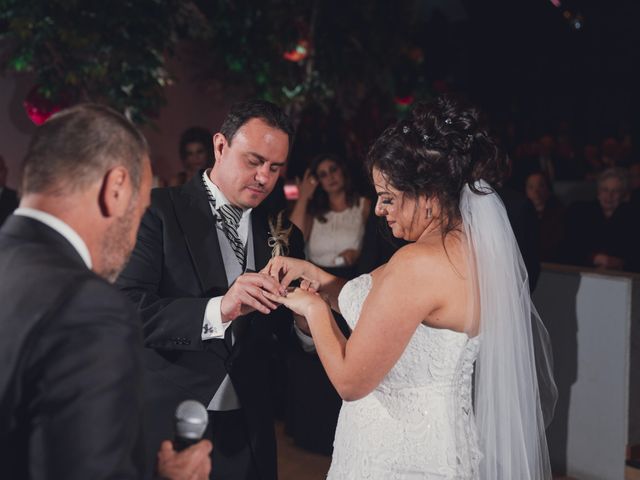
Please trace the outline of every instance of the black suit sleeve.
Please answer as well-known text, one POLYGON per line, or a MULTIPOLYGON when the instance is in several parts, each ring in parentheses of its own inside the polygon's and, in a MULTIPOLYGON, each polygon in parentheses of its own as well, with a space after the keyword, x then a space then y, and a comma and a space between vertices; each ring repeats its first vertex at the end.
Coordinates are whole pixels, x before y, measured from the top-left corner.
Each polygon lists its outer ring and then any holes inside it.
POLYGON ((136 305, 142 318, 145 343, 147 347, 158 349, 198 351, 205 349, 201 337, 204 314, 209 298, 199 298, 185 291, 184 296, 167 297, 159 293, 163 275, 172 275, 174 273, 165 268, 163 241, 164 235, 163 222, 159 213, 152 208, 145 213, 141 223, 136 246, 128 264, 117 280, 117 285, 136 305))
MULTIPOLYGON (((128 264, 117 280, 117 285, 136 305, 142 318, 145 343, 146 347, 163 350, 200 351, 208 348, 201 338, 205 309, 211 297, 224 295, 226 290, 203 292, 193 288, 189 290, 182 282, 196 281, 189 256, 177 257, 188 252, 183 244, 167 253, 170 247, 163 242, 170 237, 173 247, 182 239, 183 231, 170 231, 174 226, 164 219, 165 212, 174 211, 165 204, 162 208, 152 207, 147 211, 142 220, 135 249, 128 264), (164 289, 171 292, 172 296, 165 295, 161 284, 172 282, 171 288, 164 289), (178 269, 185 269, 185 273, 178 273, 178 269)), ((290 238, 289 255, 298 258, 304 258, 304 241, 301 233, 294 225, 290 238)), ((261 207, 256 211, 256 215, 266 215, 261 207)))
POLYGON ((56 479, 74 480, 127 479, 141 478, 141 458, 134 458, 140 453, 140 420, 141 407, 139 350, 141 346, 139 328, 132 308, 125 298, 101 280, 93 279, 84 282, 69 300, 57 312, 53 312, 55 329, 44 327, 27 361, 26 382, 29 396, 27 418, 31 419, 29 443, 31 478, 35 480, 56 479))
POLYGON ((295 225, 291 224, 292 228, 292 231, 290 239, 290 247, 289 256, 300 259, 305 259, 304 245, 304 241, 302 233, 295 225))

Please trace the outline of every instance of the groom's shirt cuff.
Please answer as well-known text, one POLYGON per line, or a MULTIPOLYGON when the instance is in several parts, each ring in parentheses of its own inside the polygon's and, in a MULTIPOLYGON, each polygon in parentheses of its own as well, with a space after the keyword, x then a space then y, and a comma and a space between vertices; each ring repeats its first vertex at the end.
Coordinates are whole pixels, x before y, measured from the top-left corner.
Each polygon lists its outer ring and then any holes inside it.
POLYGON ((205 309, 202 332, 201 339, 204 341, 214 339, 223 339, 227 328, 231 325, 231 322, 223 323, 221 313, 221 303, 223 296, 215 297, 210 299, 205 309))

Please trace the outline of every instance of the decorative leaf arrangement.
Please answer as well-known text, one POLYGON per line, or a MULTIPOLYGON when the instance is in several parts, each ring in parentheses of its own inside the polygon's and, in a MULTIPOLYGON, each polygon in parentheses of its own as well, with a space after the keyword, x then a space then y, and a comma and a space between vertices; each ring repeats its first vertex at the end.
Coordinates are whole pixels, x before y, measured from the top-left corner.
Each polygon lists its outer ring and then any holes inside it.
MULTIPOLYGON (((190 40, 200 79, 221 84, 225 95, 238 96, 256 95, 285 106, 297 120, 308 106, 325 113, 336 109, 344 119, 352 118, 363 103, 374 95, 405 100, 419 94, 422 57, 416 41, 421 29, 418 12, 419 0, 401 0, 397 2, 344 0, 126 0, 110 1, 88 0, 0 0, 0 73, 31 72, 35 74, 37 89, 32 98, 43 98, 53 110, 63 103, 85 100, 103 102, 125 113, 137 123, 149 122, 165 103, 164 88, 175 80, 166 68, 166 59, 175 54, 180 40, 190 40), (407 89, 406 78, 412 79, 407 89)), ((32 101, 30 106, 37 111, 39 105, 32 101)))
POLYGON ((253 0, 205 0, 198 2, 210 22, 211 33, 206 47, 197 58, 202 78, 220 83, 225 86, 234 86, 287 107, 294 118, 300 119, 300 113, 311 105, 326 113, 336 108, 344 119, 352 117, 364 101, 374 93, 384 95, 390 100, 399 95, 416 94, 420 81, 421 56, 417 55, 412 36, 421 26, 417 12, 417 0, 401 0, 397 2, 345 0, 275 0, 260 2, 253 0), (410 92, 400 92, 399 77, 404 75, 408 67, 413 73, 414 81, 410 92))
POLYGON ((284 225, 285 211, 281 211, 274 217, 269 218, 268 222, 270 231, 269 230, 268 246, 272 248, 271 257, 273 258, 277 256, 287 256, 289 252, 289 238, 293 228, 292 224, 285 228, 284 225))
POLYGON ((153 117, 164 103, 164 87, 174 81, 165 66, 166 57, 173 54, 178 40, 189 33, 185 25, 194 22, 194 10, 192 4, 178 0, 122 0, 112 2, 93 0, 0 0, 0 68, 2 72, 33 72, 36 78, 37 94, 50 103, 97 100, 127 114, 134 121, 142 123, 153 117))

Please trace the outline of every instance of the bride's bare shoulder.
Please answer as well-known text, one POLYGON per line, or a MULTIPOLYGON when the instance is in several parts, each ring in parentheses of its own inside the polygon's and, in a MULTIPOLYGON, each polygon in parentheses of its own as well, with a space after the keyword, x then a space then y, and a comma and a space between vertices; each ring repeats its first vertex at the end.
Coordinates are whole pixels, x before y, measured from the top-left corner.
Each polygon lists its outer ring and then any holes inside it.
POLYGON ((428 268, 427 274, 434 268, 438 270, 442 268, 450 269, 457 268, 466 261, 465 253, 460 241, 447 239, 443 242, 441 237, 429 241, 412 243, 405 246, 398 250, 388 262, 387 267, 394 269, 398 268, 403 269, 415 269, 419 271, 424 271, 428 268))

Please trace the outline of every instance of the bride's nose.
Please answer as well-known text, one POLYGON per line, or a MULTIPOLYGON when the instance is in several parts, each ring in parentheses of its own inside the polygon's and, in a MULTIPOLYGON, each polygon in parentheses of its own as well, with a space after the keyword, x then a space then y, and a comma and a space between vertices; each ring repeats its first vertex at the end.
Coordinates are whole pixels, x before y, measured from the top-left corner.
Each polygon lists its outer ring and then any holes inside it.
POLYGON ((378 216, 385 216, 388 212, 386 206, 382 203, 380 199, 378 199, 375 206, 374 213, 378 216))

